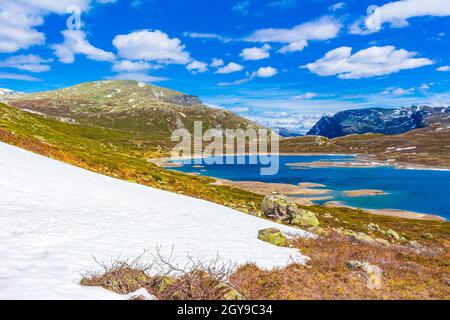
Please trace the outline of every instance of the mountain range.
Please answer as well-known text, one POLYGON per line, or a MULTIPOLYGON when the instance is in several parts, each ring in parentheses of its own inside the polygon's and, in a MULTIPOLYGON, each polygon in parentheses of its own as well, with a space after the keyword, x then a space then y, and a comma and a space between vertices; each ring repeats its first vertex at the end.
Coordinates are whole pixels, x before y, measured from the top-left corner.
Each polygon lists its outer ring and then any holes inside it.
POLYGON ((350 110, 339 112, 332 116, 324 116, 319 121, 307 134, 332 138, 340 137, 352 134, 357 134, 376 133, 388 135, 392 135, 401 134, 415 129, 424 128, 437 123, 441 122, 445 124, 450 124, 450 107, 439 107, 435 108, 424 106, 419 107, 413 106, 414 107, 395 109, 373 108, 354 110, 350 110))

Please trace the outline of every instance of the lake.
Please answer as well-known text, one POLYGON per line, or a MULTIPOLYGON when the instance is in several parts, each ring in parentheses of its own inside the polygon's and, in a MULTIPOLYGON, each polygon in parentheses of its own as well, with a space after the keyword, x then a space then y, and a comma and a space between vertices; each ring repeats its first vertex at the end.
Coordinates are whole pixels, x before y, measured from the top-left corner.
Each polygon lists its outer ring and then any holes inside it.
POLYGON ((314 202, 321 205, 328 201, 338 201, 345 205, 366 209, 396 209, 438 215, 450 220, 450 171, 440 170, 417 170, 399 169, 392 167, 359 168, 337 167, 293 167, 287 165, 294 163, 307 163, 319 161, 330 161, 334 162, 355 161, 355 156, 324 155, 302 156, 280 156, 280 169, 277 175, 269 176, 260 176, 260 165, 250 165, 247 157, 244 165, 235 165, 216 164, 210 165, 202 164, 203 168, 191 164, 187 164, 188 160, 176 161, 185 164, 181 167, 172 169, 183 172, 192 173, 235 181, 257 181, 269 183, 283 183, 297 185, 304 182, 322 184, 333 191, 329 194, 333 198, 314 202), (344 191, 356 190, 368 189, 383 190, 387 195, 351 197, 346 196, 344 191))

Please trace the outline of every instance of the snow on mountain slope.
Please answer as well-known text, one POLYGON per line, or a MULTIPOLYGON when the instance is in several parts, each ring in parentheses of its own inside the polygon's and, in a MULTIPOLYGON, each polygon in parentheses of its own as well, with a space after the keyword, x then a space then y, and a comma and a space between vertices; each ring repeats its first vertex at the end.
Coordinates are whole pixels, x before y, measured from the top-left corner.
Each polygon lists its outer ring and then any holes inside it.
POLYGON ((0 299, 113 299, 122 297, 99 288, 87 288, 79 286, 80 273, 97 268, 93 255, 99 260, 108 262, 118 257, 136 258, 145 250, 161 246, 163 255, 169 255, 173 245, 177 262, 182 263, 189 255, 196 259, 211 260, 218 255, 226 261, 231 260, 238 264, 253 262, 265 268, 285 265, 293 260, 303 262, 307 259, 294 249, 276 247, 257 239, 258 230, 271 227, 279 227, 283 232, 309 236, 306 232, 283 226, 211 203, 103 176, 0 143, 0 262, 0 299))

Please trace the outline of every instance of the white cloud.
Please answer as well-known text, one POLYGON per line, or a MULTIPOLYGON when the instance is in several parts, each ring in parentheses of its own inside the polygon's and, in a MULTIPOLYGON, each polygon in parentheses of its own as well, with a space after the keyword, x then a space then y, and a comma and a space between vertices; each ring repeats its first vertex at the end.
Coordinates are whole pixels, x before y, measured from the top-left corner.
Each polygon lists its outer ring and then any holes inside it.
POLYGON ((202 73, 208 71, 208 64, 200 61, 194 60, 186 66, 186 69, 192 72, 193 73, 202 73))
POLYGON ((211 67, 219 67, 224 65, 224 61, 222 59, 214 58, 213 58, 211 63, 211 67))
POLYGON ((335 12, 342 9, 346 7, 346 3, 344 2, 339 2, 335 4, 330 6, 329 9, 330 11, 335 12))
POLYGON ((292 97, 292 99, 297 100, 308 99, 312 99, 317 97, 318 95, 317 93, 311 92, 307 92, 301 95, 297 95, 292 97))
POLYGON ((59 59, 60 62, 68 64, 75 62, 75 55, 82 54, 88 57, 89 59, 97 61, 114 61, 115 57, 112 53, 97 48, 90 44, 86 38, 86 34, 80 30, 66 30, 62 32, 64 39, 64 43, 60 44, 53 45, 52 48, 55 52, 55 54, 59 59))
POLYGON ((258 69, 254 74, 253 72, 253 76, 264 78, 269 78, 274 76, 278 73, 277 69, 269 66, 267 67, 262 67, 258 69))
POLYGON ((148 62, 144 61, 136 61, 122 60, 118 60, 120 61, 115 61, 112 69, 116 72, 137 72, 144 71, 152 69, 158 69, 161 67, 160 66, 149 64, 148 62))
POLYGON ((351 27, 350 32, 356 34, 367 34, 379 31, 383 24, 388 24, 392 27, 398 28, 408 26, 409 24, 408 20, 417 17, 432 16, 439 17, 450 16, 450 1, 446 0, 403 0, 401 1, 390 2, 378 8, 373 8, 369 7, 367 16, 355 22, 351 27))
MULTIPOLYGON (((60 0, 56 1, 42 0, 0 0, 0 52, 7 53, 12 53, 22 49, 27 49, 32 46, 45 44, 46 36, 36 28, 44 24, 45 17, 50 14, 57 14, 62 15, 67 13, 67 9, 71 6, 77 6, 83 11, 88 11, 93 1, 89 0, 60 0)), ((109 0, 102 0, 104 2, 109 0)))
POLYGON ((293 42, 289 44, 282 47, 278 52, 283 54, 287 54, 287 53, 303 51, 305 47, 309 46, 308 45, 308 42, 304 40, 300 40, 300 41, 293 42))
POLYGON ((227 43, 233 41, 231 38, 228 38, 218 34, 211 33, 207 33, 189 32, 185 32, 182 34, 186 37, 192 38, 195 39, 213 39, 221 41, 227 43))
POLYGON ((50 70, 50 66, 46 63, 53 61, 49 59, 44 59, 39 56, 31 54, 27 54, 29 55, 24 55, 12 56, 0 62, 0 68, 11 68, 28 71, 37 73, 42 72, 46 72, 50 70))
POLYGON ((257 47, 247 48, 241 51, 240 56, 245 60, 251 60, 255 61, 265 59, 270 57, 270 53, 269 52, 271 48, 271 46, 267 44, 263 45, 265 46, 259 48, 257 47))
POLYGON ((136 60, 155 61, 159 63, 170 64, 186 64, 191 61, 190 54, 185 51, 185 47, 178 38, 171 38, 165 33, 159 30, 152 31, 145 30, 141 31, 137 31, 126 35, 119 35, 114 38, 113 43, 116 48, 117 48, 119 56, 131 60, 136 60))
POLYGON ((450 66, 440 66, 442 67, 438 67, 436 70, 440 72, 449 72, 450 70, 450 66))
POLYGON ((108 79, 123 80, 131 80, 144 82, 149 83, 159 82, 168 80, 168 78, 149 75, 145 73, 135 72, 129 72, 125 73, 121 73, 108 78, 108 79))
POLYGON ((29 82, 37 81, 41 81, 41 79, 37 78, 27 75, 11 73, 8 73, 0 72, 0 79, 16 80, 25 81, 31 81, 29 82))
POLYGON ((252 42, 270 42, 286 44, 289 45, 282 48, 281 51, 285 53, 304 50, 310 40, 321 41, 328 40, 336 37, 339 33, 342 27, 341 23, 331 17, 323 17, 319 19, 298 25, 291 29, 274 28, 270 28, 258 30, 244 40, 252 42))
POLYGON ((242 71, 245 67, 242 65, 232 62, 231 62, 225 66, 222 67, 217 70, 216 73, 221 74, 227 74, 242 71))
POLYGON ((246 1, 240 1, 235 4, 232 8, 232 10, 236 11, 242 14, 243 15, 247 15, 249 12, 250 7, 251 3, 249 0, 244 0, 246 1))
POLYGON ((382 92, 383 95, 389 95, 400 96, 413 94, 415 90, 415 88, 404 89, 402 88, 389 88, 382 92))
POLYGON ((358 52, 352 55, 352 47, 341 47, 328 52, 324 57, 316 61, 305 66, 312 72, 321 76, 331 76, 336 75, 342 79, 358 79, 386 75, 398 72, 402 70, 413 69, 433 64, 434 62, 426 58, 415 58, 418 53, 409 51, 402 49, 397 49, 393 46, 388 46, 380 47, 374 46, 358 52))

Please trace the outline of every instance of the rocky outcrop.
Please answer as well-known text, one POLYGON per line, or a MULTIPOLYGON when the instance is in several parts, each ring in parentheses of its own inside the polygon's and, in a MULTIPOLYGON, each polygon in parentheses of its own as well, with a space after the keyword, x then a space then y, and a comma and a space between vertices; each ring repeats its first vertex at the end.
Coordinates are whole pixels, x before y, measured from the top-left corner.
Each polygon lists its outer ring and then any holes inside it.
POLYGON ((297 213, 293 219, 291 221, 292 224, 301 227, 316 227, 320 225, 320 223, 317 217, 313 212, 301 209, 299 209, 297 213))
POLYGON ((401 134, 416 129, 426 127, 441 120, 450 121, 450 107, 445 108, 417 107, 414 106, 409 108, 394 109, 374 108, 342 111, 332 116, 325 116, 306 134, 309 135, 323 136, 329 138, 334 138, 354 134, 377 133, 389 135, 401 134))

